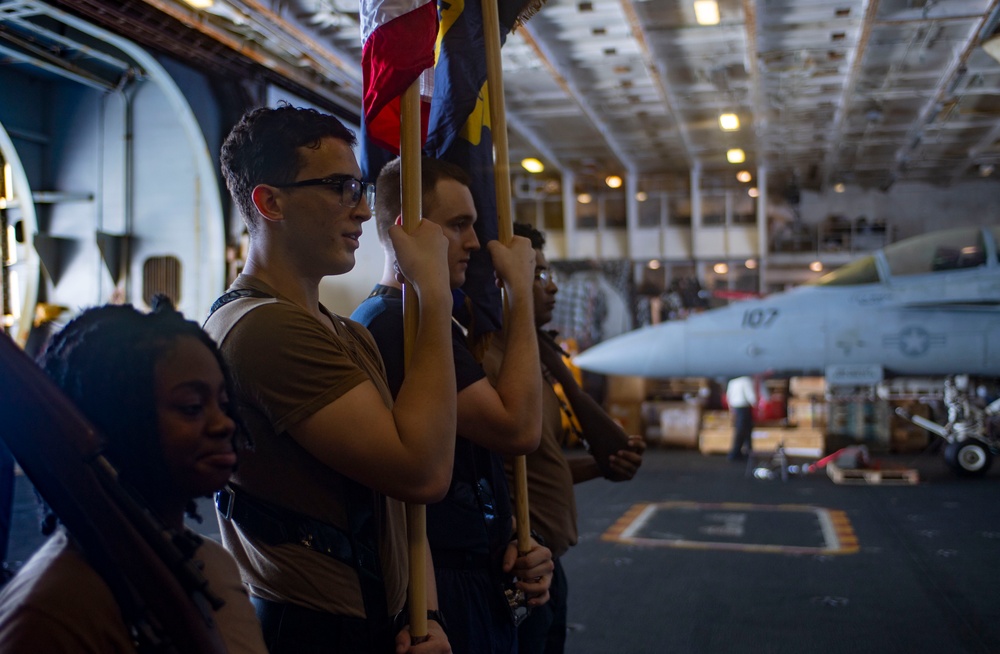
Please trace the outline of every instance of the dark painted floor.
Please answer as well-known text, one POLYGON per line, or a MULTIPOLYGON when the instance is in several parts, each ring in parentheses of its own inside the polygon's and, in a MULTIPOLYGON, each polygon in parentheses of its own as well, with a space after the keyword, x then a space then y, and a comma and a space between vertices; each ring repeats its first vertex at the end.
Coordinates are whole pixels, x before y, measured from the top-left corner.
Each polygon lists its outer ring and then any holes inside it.
POLYGON ((889 456, 883 460, 922 470, 922 482, 916 486, 841 486, 822 473, 780 482, 745 478, 742 465, 688 451, 651 450, 638 476, 631 483, 613 484, 601 480, 578 486, 581 541, 563 560, 570 580, 570 621, 576 625, 568 640, 568 651, 582 654, 616 652, 845 652, 1000 652, 1000 465, 983 480, 956 480, 937 455, 889 456), (736 502, 760 505, 806 505, 844 512, 858 540, 856 554, 790 554, 624 545, 599 538, 634 503, 663 501, 736 502))
MULTIPOLYGON (((690 451, 651 449, 637 478, 630 483, 591 482, 579 486, 580 542, 563 560, 570 581, 570 630, 567 651, 573 654, 742 652, 757 653, 823 653, 1000 652, 1000 462, 983 480, 957 480, 936 454, 881 456, 883 461, 920 469, 921 483, 915 486, 874 485, 840 486, 821 473, 780 482, 746 478, 744 466, 690 451), (600 539, 610 529, 627 527, 630 508, 651 503, 668 503, 636 535, 659 544, 638 545, 600 539), (840 553, 827 542, 814 514, 816 508, 842 513, 856 537, 856 552, 840 553), (761 543, 805 547, 805 553, 759 552, 761 543), (718 549, 740 547, 751 542, 758 550, 718 549), (662 546, 670 538, 682 547, 662 546)), ((41 542, 35 528, 34 500, 27 480, 19 478, 9 561, 15 567, 41 542)), ((207 524, 198 530, 213 536, 216 527, 206 507, 207 524)), ((850 552, 852 544, 841 524, 842 547, 850 552)))

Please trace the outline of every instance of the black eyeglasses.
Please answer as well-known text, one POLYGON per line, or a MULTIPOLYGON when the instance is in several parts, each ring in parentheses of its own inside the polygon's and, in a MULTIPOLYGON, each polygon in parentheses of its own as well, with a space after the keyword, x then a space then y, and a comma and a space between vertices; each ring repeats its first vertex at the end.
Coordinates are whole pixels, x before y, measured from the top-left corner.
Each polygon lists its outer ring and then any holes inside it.
POLYGON ((375 197, 375 184, 364 182, 349 175, 339 175, 320 179, 312 179, 284 184, 271 184, 279 188, 289 188, 315 186, 325 186, 336 192, 340 192, 340 205, 354 209, 359 203, 363 196, 369 208, 374 207, 375 197))

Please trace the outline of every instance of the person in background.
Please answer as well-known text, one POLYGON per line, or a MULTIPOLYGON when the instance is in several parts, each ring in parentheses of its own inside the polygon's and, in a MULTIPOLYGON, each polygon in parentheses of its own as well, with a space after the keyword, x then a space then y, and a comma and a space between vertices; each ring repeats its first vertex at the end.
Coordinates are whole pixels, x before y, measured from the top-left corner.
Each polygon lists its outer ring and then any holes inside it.
POLYGON ((752 451, 753 409, 757 402, 757 397, 753 378, 749 376, 742 376, 733 379, 727 384, 726 396, 727 402, 733 417, 733 442, 727 459, 734 461, 745 459, 752 451))
MULTIPOLYGON (((542 379, 542 428, 540 446, 526 456, 529 508, 532 530, 536 531, 553 553, 554 570, 549 602, 533 610, 518 628, 518 654, 562 654, 566 640, 568 582, 560 559, 578 542, 577 513, 573 485, 601 477, 616 481, 626 481, 634 476, 641 464, 646 445, 641 436, 629 436, 578 383, 564 361, 565 354, 556 342, 553 333, 541 329, 552 320, 558 289, 544 253, 545 236, 528 224, 514 223, 514 233, 530 240, 535 253, 535 271, 533 289, 534 313, 540 356, 540 372, 534 373, 542 379), (568 454, 566 449, 573 437, 588 444, 612 442, 628 445, 609 456, 607 472, 603 473, 594 455, 588 453, 568 454)), ((491 376, 503 359, 503 339, 496 338, 484 364, 491 376)), ((513 460, 508 457, 505 464, 508 478, 513 485, 513 460)))
MULTIPOLYGON (((135 490, 155 516, 166 526, 197 546, 193 555, 209 584, 209 590, 225 601, 214 617, 229 653, 266 654, 261 631, 234 561, 222 546, 183 527, 185 513, 197 517, 194 500, 221 489, 237 464, 236 421, 231 403, 232 385, 215 344, 195 323, 183 319, 165 298, 154 299, 152 314, 143 314, 128 306, 107 306, 86 310, 55 335, 39 359, 44 370, 70 398, 104 438, 103 456, 118 470, 120 480, 135 490)), ((0 652, 93 653, 134 652, 133 636, 109 586, 89 562, 71 533, 61 526, 0 593, 0 652)))
POLYGON ((450 291, 445 257, 446 241, 437 225, 427 222, 409 235, 398 226, 388 231, 399 255, 399 267, 417 291, 422 310, 410 371, 394 401, 386 383, 384 367, 374 342, 364 327, 331 312, 318 301, 321 279, 350 272, 374 198, 374 186, 362 182, 353 149, 357 139, 337 118, 312 110, 285 105, 248 111, 228 135, 221 150, 222 171, 249 231, 249 251, 244 269, 204 323, 232 369, 240 408, 255 444, 217 503, 223 543, 235 556, 260 619, 271 654, 362 653, 410 649, 415 652, 450 652, 437 604, 433 575, 427 572, 428 639, 415 645, 403 623, 409 570, 404 502, 427 503, 441 499, 449 487, 455 442, 456 398, 450 338, 450 291))
MULTIPOLYGON (((513 574, 531 606, 540 606, 547 600, 552 568, 550 550, 533 542, 530 551, 520 556, 512 539, 512 510, 500 454, 523 454, 537 448, 540 422, 539 379, 527 379, 527 371, 538 369, 538 352, 533 335, 531 283, 535 255, 526 239, 517 238, 507 247, 494 240, 488 246, 497 274, 507 290, 510 310, 505 322, 518 342, 510 347, 496 386, 491 384, 469 346, 461 316, 464 305, 461 291, 470 254, 481 247, 473 227, 477 217, 467 174, 461 168, 439 159, 422 159, 422 201, 424 221, 440 225, 450 244, 442 259, 448 262, 451 288, 455 294, 452 339, 454 362, 451 372, 457 380, 458 422, 452 485, 443 501, 427 506, 427 530, 443 612, 448 624, 450 641, 457 654, 498 654, 516 651, 516 628, 501 584, 513 574)), ((370 295, 351 316, 370 329, 386 363, 390 387, 396 390, 410 378, 410 368, 404 372, 402 289, 394 264, 399 254, 387 235, 400 213, 401 164, 398 158, 384 166, 377 180, 380 191, 375 210, 377 227, 386 258, 383 276, 370 295)))

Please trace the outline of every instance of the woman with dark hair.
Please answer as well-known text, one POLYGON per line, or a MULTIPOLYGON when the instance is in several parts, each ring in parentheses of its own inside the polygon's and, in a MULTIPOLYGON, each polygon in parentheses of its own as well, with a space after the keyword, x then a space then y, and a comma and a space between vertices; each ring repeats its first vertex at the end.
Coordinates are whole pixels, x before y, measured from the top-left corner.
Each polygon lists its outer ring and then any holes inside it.
MULTIPOLYGON (((151 314, 143 314, 128 306, 106 306, 86 310, 54 336, 39 360, 44 370, 72 400, 103 437, 103 456, 117 469, 120 481, 137 495, 160 522, 190 544, 194 557, 212 592, 225 602, 213 615, 229 652, 265 653, 260 628, 232 557, 218 544, 184 528, 185 513, 198 519, 194 500, 222 488, 235 468, 237 459, 237 420, 228 399, 233 395, 230 378, 213 341, 195 323, 185 320, 165 298, 156 298, 151 314)), ((91 652, 136 652, 136 639, 110 589, 68 531, 59 528, 0 594, 0 651, 91 652)))

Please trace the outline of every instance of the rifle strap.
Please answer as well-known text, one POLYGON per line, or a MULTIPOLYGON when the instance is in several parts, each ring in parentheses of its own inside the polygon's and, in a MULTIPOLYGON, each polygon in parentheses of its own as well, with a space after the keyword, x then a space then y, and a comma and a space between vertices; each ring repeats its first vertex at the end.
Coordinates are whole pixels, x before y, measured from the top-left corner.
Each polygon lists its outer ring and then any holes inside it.
MULTIPOLYGON (((353 568, 357 573, 372 643, 377 642, 389 618, 385 587, 378 547, 378 528, 375 509, 382 496, 345 476, 343 485, 349 531, 291 510, 264 502, 231 484, 215 495, 217 510, 222 517, 236 523, 242 531, 269 544, 294 543, 331 557, 353 568)), ((203 327, 213 320, 222 320, 221 328, 213 328, 218 343, 222 343, 232 328, 253 309, 280 300, 258 289, 245 288, 229 291, 214 301, 203 327)))
POLYGON ((372 491, 352 481, 348 486, 348 517, 351 531, 344 531, 338 527, 294 511, 268 503, 250 495, 231 482, 214 496, 219 516, 235 523, 244 533, 269 545, 295 544, 330 557, 353 568, 358 575, 366 614, 373 626, 389 617, 381 568, 381 563, 375 539, 374 513, 371 509, 372 491))

